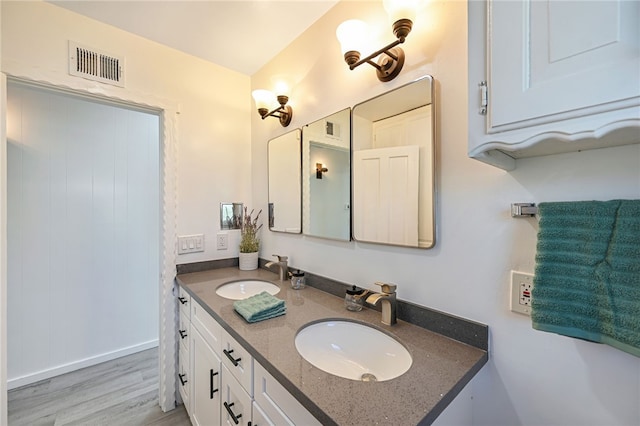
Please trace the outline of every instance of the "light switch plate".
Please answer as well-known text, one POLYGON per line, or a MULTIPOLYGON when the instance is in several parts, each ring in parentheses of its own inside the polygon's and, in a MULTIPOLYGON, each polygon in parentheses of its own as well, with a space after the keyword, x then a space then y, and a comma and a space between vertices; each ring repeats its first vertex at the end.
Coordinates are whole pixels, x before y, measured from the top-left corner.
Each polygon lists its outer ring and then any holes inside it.
POLYGON ((196 235, 178 236, 178 255, 197 252, 204 252, 205 248, 204 241, 204 234, 194 234, 196 235))
POLYGON ((510 307, 511 311, 527 315, 531 315, 531 307, 533 283, 533 274, 515 271, 511 271, 511 290, 510 307))

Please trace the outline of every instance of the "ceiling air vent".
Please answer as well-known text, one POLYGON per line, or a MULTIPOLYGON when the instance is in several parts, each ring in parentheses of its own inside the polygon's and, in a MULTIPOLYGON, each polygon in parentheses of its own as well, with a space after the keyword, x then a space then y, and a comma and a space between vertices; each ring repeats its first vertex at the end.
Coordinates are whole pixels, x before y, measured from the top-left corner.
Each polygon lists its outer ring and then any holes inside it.
POLYGON ((69 73, 74 76, 78 76, 88 79, 117 86, 124 87, 124 58, 98 51, 81 45, 75 42, 69 41, 69 73))

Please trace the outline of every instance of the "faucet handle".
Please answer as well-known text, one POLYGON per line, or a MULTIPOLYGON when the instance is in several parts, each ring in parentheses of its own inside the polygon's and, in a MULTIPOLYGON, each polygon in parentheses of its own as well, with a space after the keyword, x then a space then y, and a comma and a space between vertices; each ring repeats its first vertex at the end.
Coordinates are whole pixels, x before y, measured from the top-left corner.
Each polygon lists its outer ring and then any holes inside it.
POLYGON ((275 257, 277 257, 279 262, 286 261, 288 260, 288 256, 283 256, 275 254, 272 255, 275 257))
POLYGON ((396 292, 397 286, 397 285, 389 283, 379 282, 375 282, 375 284, 380 286, 381 288, 382 293, 387 294, 392 294, 396 292))

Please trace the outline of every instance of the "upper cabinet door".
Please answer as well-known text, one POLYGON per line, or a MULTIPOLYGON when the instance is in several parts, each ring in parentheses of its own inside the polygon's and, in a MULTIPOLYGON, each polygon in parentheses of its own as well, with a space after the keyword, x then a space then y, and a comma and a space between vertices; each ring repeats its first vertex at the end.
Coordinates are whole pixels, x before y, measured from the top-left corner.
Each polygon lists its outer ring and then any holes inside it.
POLYGON ((556 121, 589 113, 583 109, 594 107, 596 112, 618 108, 614 102, 640 96, 640 66, 638 60, 640 38, 638 22, 639 1, 566 1, 491 1, 489 11, 489 29, 488 39, 490 53, 489 116, 491 132, 502 131, 505 127, 518 128, 541 122, 556 121))
POLYGON ((611 0, 595 1, 540 0, 500 1, 488 0, 485 5, 469 2, 470 131, 469 156, 508 170, 515 168, 517 158, 529 157, 636 143, 640 141, 640 2, 611 0), (488 100, 483 108, 482 99, 488 100))

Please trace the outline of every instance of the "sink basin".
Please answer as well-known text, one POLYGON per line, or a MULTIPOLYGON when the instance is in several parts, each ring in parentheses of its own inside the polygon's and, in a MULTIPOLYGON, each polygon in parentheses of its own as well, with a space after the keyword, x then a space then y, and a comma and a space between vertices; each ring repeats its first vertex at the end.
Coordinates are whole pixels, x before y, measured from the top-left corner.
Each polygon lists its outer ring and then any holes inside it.
POLYGON ((240 281, 235 281, 224 284, 217 288, 216 293, 221 297, 234 300, 241 300, 260 293, 266 290, 269 294, 274 295, 278 293, 281 289, 276 285, 267 281, 255 280, 242 280, 240 281))
POLYGON ((295 337, 295 346, 301 356, 316 367, 328 373, 345 378, 360 381, 386 381, 397 377, 405 373, 410 367, 412 363, 411 355, 401 343, 385 333, 367 325, 349 321, 337 320, 332 320, 314 323, 301 329, 295 337))

